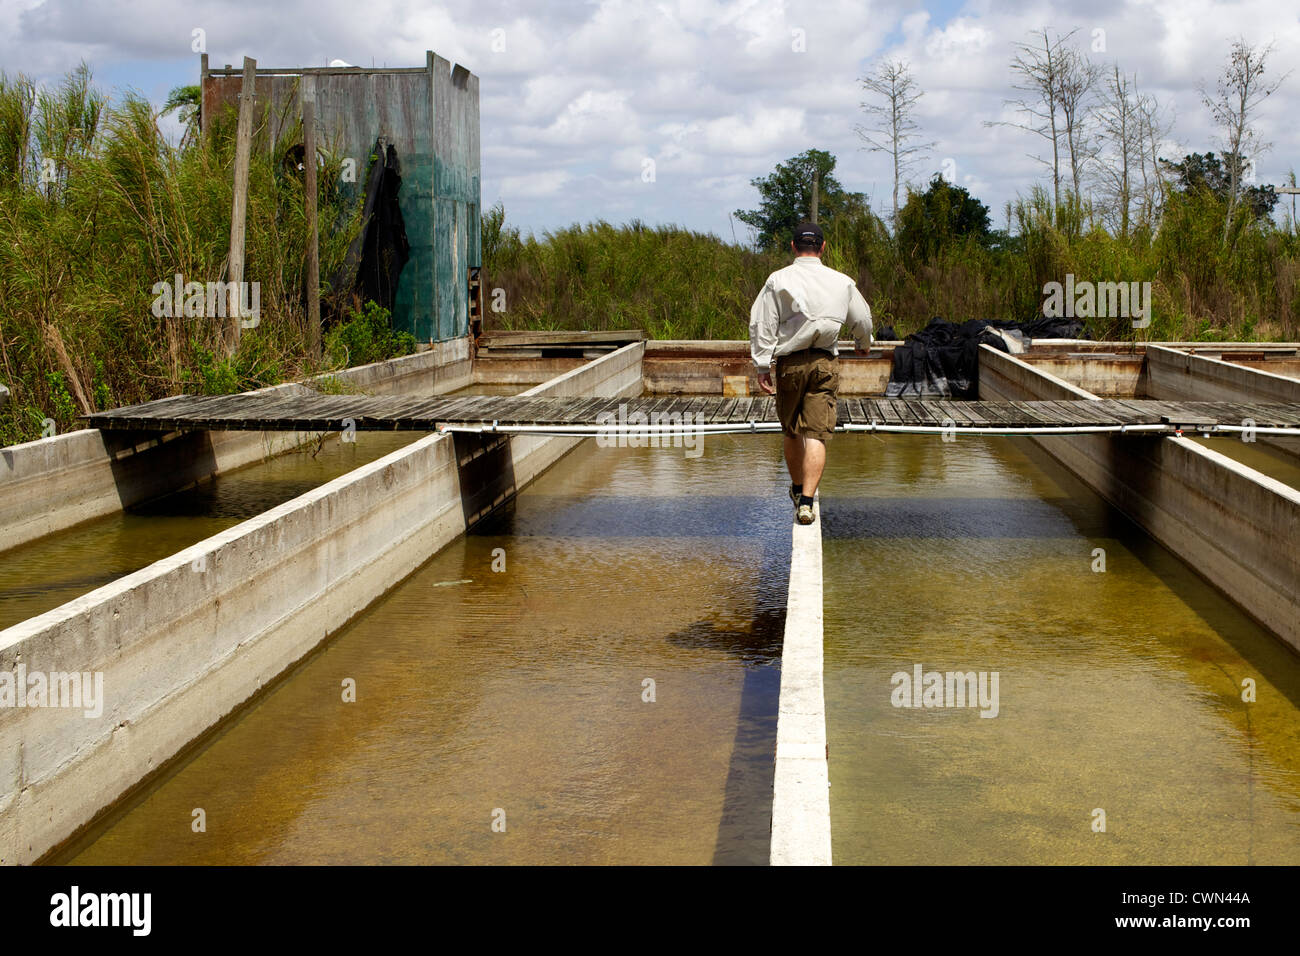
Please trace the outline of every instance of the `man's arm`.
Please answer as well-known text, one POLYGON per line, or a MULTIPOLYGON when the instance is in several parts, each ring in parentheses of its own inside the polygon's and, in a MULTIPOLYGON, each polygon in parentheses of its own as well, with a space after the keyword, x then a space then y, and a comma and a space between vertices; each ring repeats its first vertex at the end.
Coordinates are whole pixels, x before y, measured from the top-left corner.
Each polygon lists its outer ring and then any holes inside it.
POLYGON ((751 355, 758 373, 760 387, 772 394, 775 390, 771 383, 770 368, 778 338, 779 314, 779 307, 775 291, 769 284, 765 284, 751 307, 750 328, 751 355))
POLYGON ((855 285, 851 285, 850 290, 850 301, 845 324, 853 335, 857 349, 861 354, 868 352, 873 340, 873 326, 869 306, 855 285))

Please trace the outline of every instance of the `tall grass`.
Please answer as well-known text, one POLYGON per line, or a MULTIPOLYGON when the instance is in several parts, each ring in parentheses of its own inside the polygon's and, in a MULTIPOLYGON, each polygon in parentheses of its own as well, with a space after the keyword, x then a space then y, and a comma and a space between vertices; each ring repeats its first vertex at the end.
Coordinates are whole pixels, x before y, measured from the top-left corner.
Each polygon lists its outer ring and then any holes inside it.
MULTIPOLYGON (((28 78, 0 76, 0 379, 11 385, 12 400, 0 413, 0 445, 39 437, 50 419, 59 432, 74 426, 76 414, 143 401, 185 390, 237 390, 277 382, 315 369, 308 355, 305 297, 307 233, 301 176, 281 159, 300 131, 290 128, 278 143, 269 141, 265 114, 258 118, 250 168, 244 279, 260 283, 260 325, 244 332, 239 350, 229 358, 221 352, 221 317, 154 317, 154 285, 180 273, 185 281, 214 282, 227 278, 235 123, 233 112, 214 118, 208 138, 181 150, 166 143, 149 102, 131 94, 112 106, 93 87, 83 65, 53 90, 38 90, 28 78)), ((321 232, 321 275, 335 274, 360 226, 359 211, 340 190, 341 159, 329 158, 320 176, 320 222, 344 224, 321 232)))
POLYGON ((750 303, 769 272, 781 264, 780 257, 721 243, 712 236, 669 226, 649 227, 635 221, 621 228, 602 221, 521 238, 518 230, 504 224, 504 210, 499 205, 484 215, 484 260, 487 276, 485 301, 489 327, 503 329, 572 330, 642 329, 654 338, 731 339, 746 337, 750 303), (494 311, 494 304, 504 304, 504 311, 494 311))
MULTIPOLYGON (((1300 340, 1300 242, 1294 230, 1242 217, 1227 244, 1222 241, 1223 203, 1210 193, 1167 191, 1160 230, 1132 230, 1126 238, 1110 234, 1087 202, 1068 194, 1058 206, 1043 189, 1035 188, 1008 208, 1010 230, 982 238, 960 237, 921 257, 906 255, 882 221, 871 213, 839 218, 827 228, 826 264, 854 277, 870 304, 878 327, 889 323, 901 336, 924 325, 931 317, 1029 319, 1041 316, 1045 284, 1073 275, 1077 282, 1151 282, 1152 320, 1149 327, 1135 330, 1129 317, 1088 318, 1087 333, 1098 339, 1187 340, 1300 340)), ((485 288, 504 290, 505 312, 488 311, 488 326, 509 329, 584 329, 641 328, 654 338, 745 338, 750 305, 769 272, 789 262, 788 250, 751 251, 712 236, 671 227, 650 228, 636 222, 620 227, 601 222, 525 237, 506 223, 499 205, 483 216, 485 288)))

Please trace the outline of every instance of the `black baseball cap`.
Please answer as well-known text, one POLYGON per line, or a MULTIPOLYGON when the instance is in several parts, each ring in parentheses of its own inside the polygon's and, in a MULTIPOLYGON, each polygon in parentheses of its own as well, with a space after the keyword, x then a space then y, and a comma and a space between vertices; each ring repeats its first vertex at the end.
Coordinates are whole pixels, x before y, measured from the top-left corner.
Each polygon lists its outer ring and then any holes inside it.
POLYGON ((824 235, 818 224, 808 221, 804 221, 797 226, 794 232, 793 240, 796 246, 819 247, 824 241, 824 235))

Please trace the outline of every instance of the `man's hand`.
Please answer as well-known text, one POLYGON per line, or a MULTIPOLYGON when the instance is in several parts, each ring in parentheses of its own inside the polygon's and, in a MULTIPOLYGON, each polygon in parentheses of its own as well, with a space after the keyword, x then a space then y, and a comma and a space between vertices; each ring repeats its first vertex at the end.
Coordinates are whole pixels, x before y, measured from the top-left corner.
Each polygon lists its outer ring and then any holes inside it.
POLYGON ((868 356, 870 352, 869 348, 865 349, 855 343, 855 354, 862 356, 868 356))
POLYGON ((758 374, 758 383, 760 388, 765 392, 772 395, 776 394, 776 390, 772 382, 770 371, 758 374))

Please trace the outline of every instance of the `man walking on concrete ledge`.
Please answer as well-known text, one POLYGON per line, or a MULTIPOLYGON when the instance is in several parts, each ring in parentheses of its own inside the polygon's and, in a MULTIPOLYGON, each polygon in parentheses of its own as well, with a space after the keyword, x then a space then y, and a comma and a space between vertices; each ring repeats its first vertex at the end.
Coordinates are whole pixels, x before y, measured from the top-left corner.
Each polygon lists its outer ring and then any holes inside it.
POLYGON ((814 522, 813 501, 825 466, 826 444, 835 428, 838 380, 837 342, 844 326, 852 333, 858 353, 867 354, 873 337, 870 309, 851 277, 822 265, 825 240, 819 225, 807 221, 797 226, 791 245, 796 257, 792 264, 771 274, 752 306, 750 325, 751 352, 762 390, 774 395, 784 438, 784 455, 792 481, 790 492, 801 525, 814 522))

